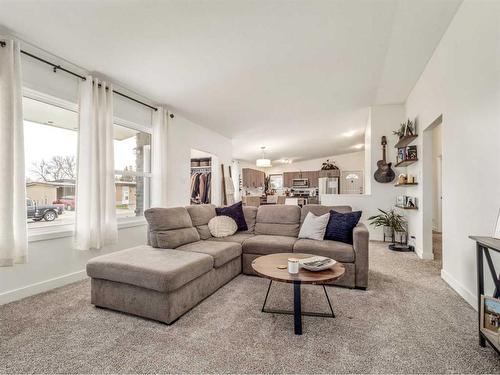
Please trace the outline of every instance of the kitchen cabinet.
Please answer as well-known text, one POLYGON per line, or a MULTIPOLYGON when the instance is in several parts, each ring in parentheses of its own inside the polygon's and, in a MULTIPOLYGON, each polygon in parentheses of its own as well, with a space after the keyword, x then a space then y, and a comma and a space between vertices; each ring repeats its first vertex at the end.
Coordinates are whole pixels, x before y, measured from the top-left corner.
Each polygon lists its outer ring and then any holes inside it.
POLYGON ((307 172, 302 172, 302 178, 307 178, 309 182, 309 187, 312 188, 317 188, 319 184, 319 171, 305 171, 307 172))
POLYGON ((340 178, 340 170, 336 169, 332 169, 334 170, 320 170, 319 173, 319 177, 335 177, 340 178))
POLYGON ((284 172, 283 175, 283 186, 287 188, 291 188, 292 186, 292 181, 295 177, 295 172, 284 172))
POLYGON ((243 168, 242 171, 242 186, 245 188, 255 188, 264 187, 265 185, 265 173, 261 171, 249 168, 243 168))
POLYGON ((293 188, 292 184, 294 179, 308 178, 309 184, 309 188, 318 188, 319 171, 297 171, 295 172, 283 172, 283 187, 293 188))

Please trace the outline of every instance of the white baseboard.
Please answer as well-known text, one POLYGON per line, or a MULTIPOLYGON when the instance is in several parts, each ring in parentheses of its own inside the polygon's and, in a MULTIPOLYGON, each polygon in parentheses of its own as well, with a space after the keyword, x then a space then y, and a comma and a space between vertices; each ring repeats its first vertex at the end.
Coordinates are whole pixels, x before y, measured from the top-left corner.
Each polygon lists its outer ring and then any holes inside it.
POLYGON ((428 260, 432 260, 434 259, 434 255, 432 253, 430 254, 424 254, 421 248, 415 248, 415 252, 418 258, 428 260))
POLYGON ((468 290, 452 276, 446 271, 443 268, 441 271, 441 277, 445 282, 449 284, 452 289, 453 289, 468 303, 477 311, 478 306, 477 305, 477 299, 476 295, 472 293, 468 290))
POLYGON ((72 283, 78 281, 86 279, 87 275, 85 270, 81 270, 76 272, 51 279, 36 283, 20 288, 5 292, 0 294, 0 305, 15 301, 24 298, 37 294, 72 283))

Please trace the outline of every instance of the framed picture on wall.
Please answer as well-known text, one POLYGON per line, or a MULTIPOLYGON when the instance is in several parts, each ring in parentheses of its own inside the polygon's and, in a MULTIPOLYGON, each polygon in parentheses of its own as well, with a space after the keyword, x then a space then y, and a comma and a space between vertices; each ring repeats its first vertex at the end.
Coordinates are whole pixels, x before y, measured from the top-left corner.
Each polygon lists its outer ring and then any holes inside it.
POLYGON ((496 224, 494 232, 493 237, 497 239, 500 239, 500 209, 499 212, 497 216, 496 224))

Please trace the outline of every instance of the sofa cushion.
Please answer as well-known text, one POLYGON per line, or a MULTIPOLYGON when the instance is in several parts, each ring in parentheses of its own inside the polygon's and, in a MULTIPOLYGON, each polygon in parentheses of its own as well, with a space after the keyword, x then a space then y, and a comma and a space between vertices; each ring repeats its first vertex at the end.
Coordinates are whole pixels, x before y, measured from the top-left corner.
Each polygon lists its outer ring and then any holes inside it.
POLYGON ((299 239, 294 243, 293 252, 302 253, 306 253, 314 255, 329 257, 340 262, 354 262, 355 258, 354 250, 352 246, 341 242, 325 240, 323 241, 319 241, 308 239, 299 239))
POLYGON ((356 226, 361 218, 362 212, 360 211, 344 213, 340 213, 332 210, 330 213, 330 217, 325 234, 325 239, 330 240, 343 242, 347 244, 353 244, 353 230, 356 226))
POLYGON ((205 254, 212 256, 214 259, 214 266, 217 268, 238 257, 241 255, 242 251, 241 245, 237 243, 233 242, 202 241, 198 241, 193 243, 181 246, 175 250, 177 250, 193 252, 205 254))
POLYGON ((241 201, 227 207, 216 207, 216 214, 219 216, 228 216, 235 220, 238 227, 238 231, 247 231, 248 229, 247 223, 246 223, 242 207, 242 203, 241 201))
POLYGON ((244 232, 250 233, 254 233, 255 229, 256 220, 257 212, 258 208, 253 206, 243 206, 243 211, 246 223, 247 223, 248 230, 244 232))
POLYGON ((310 212, 317 216, 320 216, 328 213, 332 210, 343 213, 344 212, 351 212, 352 208, 349 206, 328 206, 317 204, 309 204, 301 207, 301 218, 300 222, 303 223, 308 213, 310 212))
POLYGON ((288 236, 268 235, 256 235, 246 240, 245 240, 242 246, 243 248, 243 253, 256 254, 261 254, 263 255, 275 253, 292 252, 294 243, 298 240, 296 238, 288 236))
POLYGON ((210 220, 208 225, 210 232, 213 237, 221 238, 233 235, 235 234, 238 228, 236 222, 231 217, 227 216, 216 216, 210 220))
POLYGON ((208 222, 214 217, 216 216, 215 205, 211 204, 202 204, 200 205, 195 205, 187 206, 186 208, 190 216, 192 221, 192 225, 196 228, 200 236, 200 239, 204 240, 210 238, 211 236, 208 226, 208 222))
POLYGON ((149 226, 149 231, 162 231, 185 228, 192 227, 192 221, 190 215, 185 207, 175 207, 171 208, 153 208, 147 209, 144 213, 149 226))
POLYGON ((286 205, 265 205, 259 207, 257 213, 255 230, 255 234, 264 235, 271 235, 284 236, 297 237, 299 232, 300 214, 301 210, 298 206, 286 205))
POLYGON ((128 284, 161 292, 169 292, 177 289, 214 268, 214 258, 206 254, 168 249, 157 249, 144 245, 93 258, 87 264, 87 273, 90 277, 128 284))
POLYGON ((235 235, 224 237, 219 238, 213 237, 209 238, 208 241, 232 242, 243 244, 244 241, 250 238, 254 237, 254 235, 250 233, 242 232, 238 232, 234 234, 235 235))
POLYGON ((150 236, 151 244, 154 247, 166 249, 174 249, 180 246, 190 243, 195 242, 200 240, 200 237, 197 231, 194 227, 189 228, 185 228, 165 231, 160 231, 150 232, 150 236))
POLYGON ((309 212, 306 217, 300 229, 298 237, 306 239, 318 240, 323 241, 330 214, 329 213, 319 216, 309 212))
POLYGON ((186 208, 182 207, 177 207, 173 208, 152 208, 145 211, 145 216, 148 222, 148 244, 154 247, 169 248, 174 248, 179 246, 185 244, 199 240, 199 235, 197 231, 192 225, 191 218, 186 208))

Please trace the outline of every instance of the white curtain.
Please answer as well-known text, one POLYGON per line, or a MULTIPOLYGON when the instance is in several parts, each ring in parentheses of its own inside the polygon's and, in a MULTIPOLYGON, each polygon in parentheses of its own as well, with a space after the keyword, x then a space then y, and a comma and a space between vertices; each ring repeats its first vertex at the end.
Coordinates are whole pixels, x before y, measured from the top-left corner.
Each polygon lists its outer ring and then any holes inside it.
POLYGON ((167 207, 167 147, 168 131, 170 118, 167 110, 161 107, 153 114, 152 156, 151 171, 152 175, 151 180, 151 207, 167 207))
POLYGON ((75 247, 80 250, 97 249, 109 244, 115 243, 117 239, 117 229, 115 199, 114 164, 113 135, 113 98, 112 85, 105 82, 99 82, 98 79, 87 76, 85 81, 80 82, 79 113, 79 128, 76 202, 75 247))
POLYGON ((11 266, 15 263, 25 263, 27 259, 27 227, 24 145, 22 98, 22 83, 20 49, 18 42, 11 40, 4 40, 5 46, 0 48, 0 180, 0 266, 11 266))

